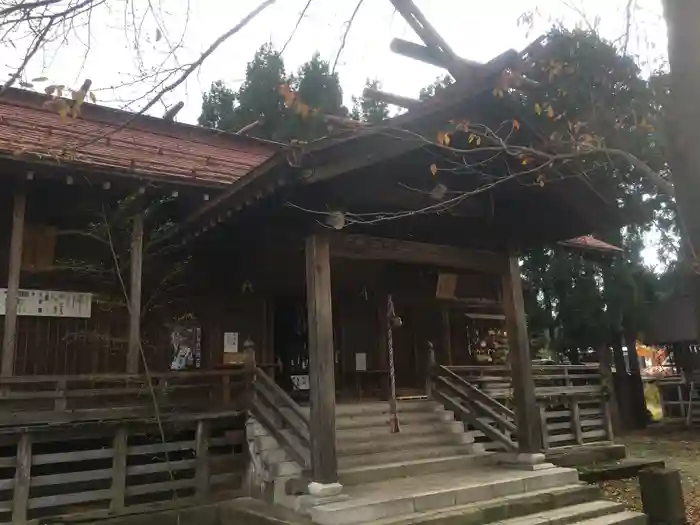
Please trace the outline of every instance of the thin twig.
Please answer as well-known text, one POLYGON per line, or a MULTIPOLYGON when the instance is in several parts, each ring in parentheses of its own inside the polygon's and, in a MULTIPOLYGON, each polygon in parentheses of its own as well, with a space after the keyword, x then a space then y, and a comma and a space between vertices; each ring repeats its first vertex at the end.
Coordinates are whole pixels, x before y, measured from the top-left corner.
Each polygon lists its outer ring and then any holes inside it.
POLYGON ((355 7, 350 19, 347 23, 340 47, 339 48, 333 64, 332 73, 334 74, 340 57, 346 45, 348 35, 351 28, 354 20, 358 12, 364 1, 365 0, 359 0, 355 7))
POLYGON ((301 12, 293 29, 290 35, 281 50, 280 55, 284 53, 287 47, 294 37, 300 24, 313 0, 308 0, 305 6, 301 12))

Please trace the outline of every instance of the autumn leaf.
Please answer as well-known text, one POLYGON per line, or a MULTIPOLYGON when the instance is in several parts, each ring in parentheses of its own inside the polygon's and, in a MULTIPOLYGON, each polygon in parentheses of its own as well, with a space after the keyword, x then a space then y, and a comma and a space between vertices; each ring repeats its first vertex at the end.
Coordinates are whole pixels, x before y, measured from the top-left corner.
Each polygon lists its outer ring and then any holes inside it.
POLYGON ((550 119, 553 118, 554 118, 555 114, 553 109, 551 105, 548 105, 547 108, 547 114, 550 119))
POLYGON ((535 103, 534 108, 535 113, 539 116, 540 115, 542 114, 542 108, 540 104, 539 103, 535 103))
POLYGON ((436 164, 431 164, 430 169, 432 175, 435 176, 436 176, 438 171, 438 166, 437 168, 436 164))
POLYGON ((451 141, 451 137, 449 133, 445 132, 439 132, 437 136, 436 142, 440 145, 449 146, 451 141))
POLYGON ((297 103, 295 106, 296 113, 302 117, 303 119, 308 118, 309 114, 310 114, 310 110, 309 106, 303 103, 297 103))
POLYGON ((493 95, 498 98, 502 98, 504 96, 504 92, 502 89, 498 88, 497 88, 493 90, 493 95))
POLYGON ((481 142, 481 138, 482 137, 478 136, 476 138, 476 145, 479 146, 480 146, 481 142))
POLYGON ((476 135, 472 134, 470 134, 468 139, 468 143, 470 143, 470 144, 476 139, 476 135))
POLYGON ((518 120, 516 119, 515 118, 512 122, 512 129, 513 131, 517 131, 520 129, 520 125, 518 120))

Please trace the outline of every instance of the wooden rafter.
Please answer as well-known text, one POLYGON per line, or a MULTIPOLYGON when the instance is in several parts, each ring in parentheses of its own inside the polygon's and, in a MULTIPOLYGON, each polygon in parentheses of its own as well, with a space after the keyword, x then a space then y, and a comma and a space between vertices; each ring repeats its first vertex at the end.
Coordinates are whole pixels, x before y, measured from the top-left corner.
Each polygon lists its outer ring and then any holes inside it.
MULTIPOLYGON (((434 49, 399 38, 394 38, 389 46, 393 52, 416 60, 449 70, 451 65, 449 57, 442 52, 434 49)), ((483 66, 481 63, 456 56, 451 60, 455 61, 462 75, 470 68, 477 68, 483 66)))

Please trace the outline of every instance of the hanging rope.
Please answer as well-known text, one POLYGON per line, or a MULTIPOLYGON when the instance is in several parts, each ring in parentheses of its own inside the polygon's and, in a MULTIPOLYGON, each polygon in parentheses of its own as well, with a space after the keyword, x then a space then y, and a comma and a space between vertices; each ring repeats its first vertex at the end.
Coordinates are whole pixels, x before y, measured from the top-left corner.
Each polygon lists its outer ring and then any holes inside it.
POLYGON ((396 393, 395 376, 395 364, 393 344, 393 328, 398 319, 395 313, 392 297, 389 293, 387 297, 387 342, 389 358, 390 386, 390 428, 392 433, 396 433, 400 432, 399 419, 398 420, 396 393))

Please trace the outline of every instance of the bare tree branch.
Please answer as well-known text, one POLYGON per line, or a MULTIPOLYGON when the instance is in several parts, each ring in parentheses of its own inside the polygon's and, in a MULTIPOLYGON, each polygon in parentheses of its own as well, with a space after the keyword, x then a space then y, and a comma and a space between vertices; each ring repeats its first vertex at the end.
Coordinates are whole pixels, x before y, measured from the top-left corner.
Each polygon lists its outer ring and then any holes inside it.
POLYGON ((35 2, 25 2, 12 6, 6 8, 0 11, 0 17, 4 17, 17 11, 29 11, 41 7, 47 6, 58 3, 63 0, 40 0, 35 2))
POLYGON ((139 116, 145 113, 156 104, 168 93, 174 90, 180 85, 223 43, 242 29, 265 9, 275 3, 277 0, 265 0, 232 28, 217 38, 200 56, 197 60, 188 65, 177 79, 163 88, 139 111, 135 113, 122 125, 106 133, 94 137, 88 141, 74 147, 76 150, 94 143, 130 125, 139 116))

